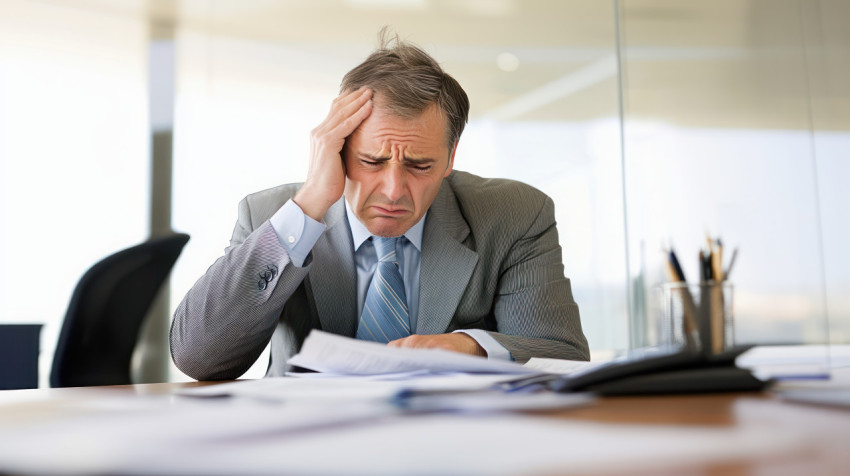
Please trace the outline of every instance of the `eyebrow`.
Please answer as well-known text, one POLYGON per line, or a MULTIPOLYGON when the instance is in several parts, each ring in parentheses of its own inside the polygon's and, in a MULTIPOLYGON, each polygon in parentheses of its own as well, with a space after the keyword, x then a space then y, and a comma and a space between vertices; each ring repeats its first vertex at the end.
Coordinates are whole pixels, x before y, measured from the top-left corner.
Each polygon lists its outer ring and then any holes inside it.
MULTIPOLYGON (((421 165, 430 164, 436 162, 436 159, 426 157, 422 158, 411 158, 406 156, 403 158, 403 162, 412 164, 417 165, 421 165)), ((359 152, 357 154, 359 158, 378 162, 390 160, 390 156, 375 156, 367 153, 359 152)))

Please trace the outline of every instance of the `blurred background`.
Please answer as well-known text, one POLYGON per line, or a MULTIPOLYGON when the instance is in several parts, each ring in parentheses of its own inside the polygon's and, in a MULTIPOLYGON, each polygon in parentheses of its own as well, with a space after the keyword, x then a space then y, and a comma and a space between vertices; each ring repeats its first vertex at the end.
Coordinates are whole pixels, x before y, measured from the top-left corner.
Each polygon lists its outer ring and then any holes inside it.
MULTIPOLYGON (((41 323, 41 384, 46 381, 59 329, 74 285, 89 266, 106 255, 172 229, 192 235, 137 350, 138 381, 185 380, 170 364, 166 337, 171 314, 184 294, 226 247, 236 218, 236 204, 248 193, 305 178, 309 131, 324 118, 344 74, 369 55, 384 24, 431 53, 465 88, 472 102, 471 119, 459 145, 455 167, 481 175, 518 179, 542 189, 555 200, 565 267, 581 310, 582 323, 595 359, 658 342, 656 287, 665 281, 663 249, 674 246, 691 281, 697 278, 697 254, 708 233, 739 253, 733 274, 736 341, 764 344, 850 344, 850 212, 850 2, 839 0, 552 0, 0 0, 0 323, 41 323)), ((265 354, 245 377, 261 377, 268 362, 265 354)))

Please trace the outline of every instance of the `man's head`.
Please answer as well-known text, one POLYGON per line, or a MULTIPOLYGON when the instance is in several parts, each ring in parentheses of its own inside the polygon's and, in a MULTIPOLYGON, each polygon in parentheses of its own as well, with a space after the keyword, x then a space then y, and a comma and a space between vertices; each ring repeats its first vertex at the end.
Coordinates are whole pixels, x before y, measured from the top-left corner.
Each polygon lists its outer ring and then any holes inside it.
POLYGON ((433 104, 437 105, 446 122, 446 138, 448 149, 453 149, 457 143, 466 124, 470 105, 467 95, 456 80, 444 72, 437 62, 423 50, 411 44, 402 41, 395 35, 391 35, 385 27, 379 34, 379 47, 362 63, 347 73, 341 82, 341 92, 352 91, 364 86, 370 88, 381 101, 376 104, 403 118, 413 118, 418 116, 433 104))
POLYGON ((345 196, 354 213, 372 234, 380 236, 400 236, 420 220, 435 199, 443 179, 451 172, 457 143, 468 117, 469 101, 461 86, 440 68, 436 61, 419 48, 401 41, 396 37, 391 38, 382 30, 380 47, 361 64, 352 70, 343 78, 341 90, 345 92, 368 86, 373 92, 373 111, 348 138, 342 154, 346 168, 345 196))

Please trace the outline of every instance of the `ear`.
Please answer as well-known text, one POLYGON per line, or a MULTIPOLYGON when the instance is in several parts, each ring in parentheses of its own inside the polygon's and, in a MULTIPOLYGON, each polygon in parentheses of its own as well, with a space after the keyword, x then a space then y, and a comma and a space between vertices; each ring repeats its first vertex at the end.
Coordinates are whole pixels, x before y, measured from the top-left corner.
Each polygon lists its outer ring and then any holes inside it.
POLYGON ((456 152, 458 143, 456 142, 453 147, 450 154, 447 167, 443 176, 445 179, 450 174, 453 169, 453 165, 456 152))

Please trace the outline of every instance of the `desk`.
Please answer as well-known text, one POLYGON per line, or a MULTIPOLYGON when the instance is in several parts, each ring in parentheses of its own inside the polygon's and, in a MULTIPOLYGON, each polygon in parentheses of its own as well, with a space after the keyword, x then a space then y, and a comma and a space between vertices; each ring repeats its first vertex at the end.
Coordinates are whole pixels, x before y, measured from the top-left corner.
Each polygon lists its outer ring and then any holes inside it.
MULTIPOLYGON (((811 406, 786 402, 771 394, 716 394, 711 395, 601 398, 591 406, 526 414, 547 421, 617 425, 632 429, 649 431, 660 426, 685 432, 689 429, 714 429, 747 432, 764 435, 766 430, 772 433, 800 436, 769 454, 748 454, 728 455, 719 461, 710 458, 693 464, 678 462, 670 465, 658 460, 644 466, 612 467, 600 459, 601 474, 704 474, 708 475, 769 474, 846 474, 850 459, 850 411, 845 409, 811 406)), ((101 397, 125 396, 134 399, 171 395, 181 387, 207 385, 203 383, 153 384, 112 387, 24 390, 0 392, 0 428, 10 424, 22 426, 29 420, 36 421, 67 412, 68 403, 89 401, 101 397)), ((573 474, 574 469, 565 464, 563 467, 531 468, 524 474, 573 474)), ((9 471, 0 455, 0 474, 9 471)), ((585 466, 578 472, 585 475, 589 472, 585 466)), ((101 410, 89 408, 84 411, 96 412, 101 410)), ((137 469, 139 473, 146 473, 145 468, 137 469)))

